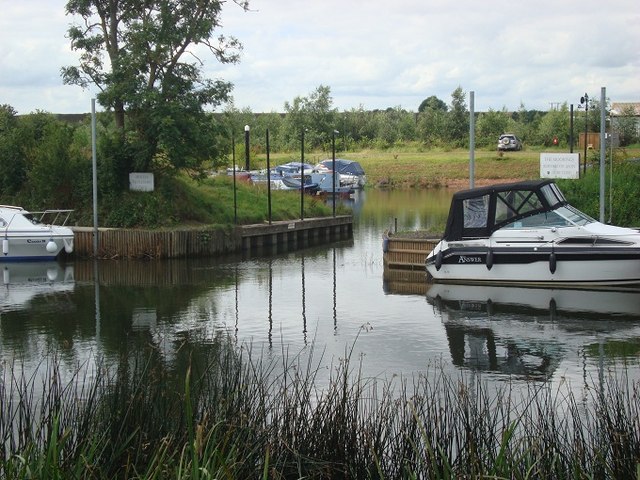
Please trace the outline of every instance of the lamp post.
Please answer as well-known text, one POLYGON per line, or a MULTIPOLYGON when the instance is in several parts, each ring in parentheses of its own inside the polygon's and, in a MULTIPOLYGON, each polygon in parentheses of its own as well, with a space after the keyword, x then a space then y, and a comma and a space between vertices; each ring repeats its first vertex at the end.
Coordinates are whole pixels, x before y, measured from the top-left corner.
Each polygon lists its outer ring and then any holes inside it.
POLYGON ((267 178, 268 200, 268 221, 271 226, 272 223, 272 215, 271 192, 271 188, 270 165, 270 152, 269 135, 269 131, 267 128, 266 133, 266 151, 267 173, 267 178))
POLYGON ((584 147, 583 171, 583 174, 586 174, 586 169, 587 147, 588 121, 588 104, 589 98, 587 92, 580 99, 581 104, 584 104, 585 108, 585 124, 584 147))
POLYGON ((250 170, 250 158, 249 149, 250 127, 249 125, 245 125, 244 129, 245 133, 245 170, 248 171, 250 170))
POLYGON ((300 178, 300 199, 301 203, 300 212, 300 219, 303 220, 304 218, 304 135, 306 129, 302 128, 301 133, 301 155, 300 178))
POLYGON ((236 180, 236 166, 235 143, 235 138, 232 132, 232 157, 233 179, 233 187, 234 209, 234 224, 237 224, 237 203, 236 180))
POLYGON ((336 215, 336 155, 335 138, 339 131, 333 129, 332 136, 332 195, 332 203, 333 217, 337 216, 336 215))
POLYGON ((574 139, 574 106, 572 103, 570 106, 570 138, 569 142, 570 146, 570 153, 573 153, 574 139))

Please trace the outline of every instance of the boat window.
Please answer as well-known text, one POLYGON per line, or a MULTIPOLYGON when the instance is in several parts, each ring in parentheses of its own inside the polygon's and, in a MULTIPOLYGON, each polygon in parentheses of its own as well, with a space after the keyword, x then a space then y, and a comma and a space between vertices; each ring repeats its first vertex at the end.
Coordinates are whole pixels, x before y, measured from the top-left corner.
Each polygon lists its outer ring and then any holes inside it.
POLYGON ((574 224, 580 226, 595 222, 596 220, 572 206, 570 205, 566 205, 557 209, 557 210, 574 224))
POLYGON ((489 201, 489 195, 483 195, 485 196, 475 198, 465 199, 464 202, 464 228, 482 228, 487 226, 487 222, 489 201))
POLYGON ((593 222, 594 220, 573 207, 566 205, 551 211, 542 212, 525 218, 521 218, 514 222, 507 225, 502 228, 517 229, 546 228, 558 227, 581 226, 593 222))
POLYGON ((548 211, 546 212, 542 212, 525 218, 521 218, 514 222, 507 225, 502 228, 515 229, 547 228, 572 226, 571 222, 559 214, 555 211, 548 211))
POLYGON ((0 227, 6 227, 6 225, 7 225, 5 220, 1 218, 0 219, 0 227))
POLYGON ((567 201, 564 196, 555 184, 548 184, 541 187, 541 191, 550 206, 554 206, 559 203, 563 203, 567 201))
POLYGON ((541 209, 543 206, 535 192, 528 190, 512 190, 498 193, 497 198, 494 224, 499 224, 515 216, 519 216, 535 210, 541 209))

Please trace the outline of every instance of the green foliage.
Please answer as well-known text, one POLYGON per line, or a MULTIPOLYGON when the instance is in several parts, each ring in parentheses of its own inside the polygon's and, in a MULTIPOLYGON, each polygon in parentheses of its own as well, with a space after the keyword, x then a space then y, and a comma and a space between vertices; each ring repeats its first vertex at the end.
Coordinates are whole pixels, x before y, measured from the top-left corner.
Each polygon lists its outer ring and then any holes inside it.
POLYGON ((285 144, 290 150, 301 147, 302 130, 304 130, 305 140, 305 147, 311 149, 326 147, 331 139, 331 133, 337 128, 337 109, 332 107, 333 100, 330 94, 330 87, 320 85, 308 97, 295 97, 292 103, 285 102, 284 107, 286 114, 282 132, 285 144))
MULTIPOLYGON (((607 169, 605 180, 605 220, 615 225, 635 227, 640 226, 640 163, 626 160, 618 160, 613 169, 612 188, 610 192, 610 174, 607 169)), ((599 218, 600 206, 599 202, 600 194, 600 175, 598 167, 588 168, 585 176, 579 180, 562 180, 558 182, 560 187, 570 203, 594 218, 599 218)))
POLYGON ((640 440, 638 381, 628 375, 634 366, 628 365, 621 374, 606 373, 599 379, 586 378, 579 399, 566 381, 555 388, 522 388, 507 382, 493 390, 479 375, 449 375, 437 361, 408 381, 401 379, 364 378, 350 351, 332 367, 326 385, 318 386, 319 367, 311 354, 307 364, 296 358, 283 358, 282 363, 255 355, 249 347, 234 345, 232 338, 216 335, 202 352, 185 345, 177 349, 172 369, 156 362, 157 350, 133 352, 108 365, 102 358, 91 369, 81 365, 76 372, 62 371, 56 358, 45 357, 38 371, 28 373, 10 362, 3 369, 3 387, 0 391, 0 477, 14 479, 210 479, 301 478, 414 479, 489 478, 636 478, 640 440))
POLYGON ((496 111, 489 109, 490 110, 479 114, 476 123, 476 145, 479 147, 488 147, 495 149, 500 135, 508 131, 509 116, 506 111, 496 111))
MULTIPOLYGON (((72 49, 81 52, 80 65, 62 68, 64 83, 86 87, 94 83, 100 90, 98 100, 101 105, 113 111, 116 128, 135 155, 124 155, 120 157, 126 172, 172 168, 177 171, 182 168, 199 169, 204 161, 219 158, 227 152, 217 141, 203 106, 216 107, 227 100, 231 84, 202 77, 200 60, 189 55, 189 47, 195 44, 204 45, 216 59, 222 63, 237 62, 240 45, 236 39, 219 36, 216 43, 211 41, 215 30, 219 27, 222 4, 219 0, 196 0, 133 2, 96 2, 88 0, 68 0, 66 7, 67 13, 79 16, 87 27, 71 26, 68 32, 72 49), (125 130, 125 118, 129 126, 125 130)), ((243 8, 247 9, 247 2, 238 2, 243 8)))

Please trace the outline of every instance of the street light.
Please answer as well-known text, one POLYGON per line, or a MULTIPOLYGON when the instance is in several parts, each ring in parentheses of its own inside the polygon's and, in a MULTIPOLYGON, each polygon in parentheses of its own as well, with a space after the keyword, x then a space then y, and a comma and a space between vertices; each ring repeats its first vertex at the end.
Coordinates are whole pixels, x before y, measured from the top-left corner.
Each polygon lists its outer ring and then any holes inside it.
POLYGON ((271 226, 272 223, 272 214, 271 191, 271 187, 270 164, 270 153, 269 134, 269 130, 267 127, 266 132, 266 152, 267 174, 267 179, 268 201, 268 221, 271 226))
POLYGON ((333 217, 337 216, 336 215, 336 157, 335 138, 339 131, 333 129, 332 136, 332 187, 333 217))
POLYGON ((587 92, 580 98, 581 105, 584 104, 585 110, 585 124, 584 147, 583 171, 583 174, 586 174, 586 169, 587 147, 588 123, 588 104, 589 98, 587 92))
POLYGON ((245 133, 245 170, 248 172, 250 169, 250 164, 249 145, 250 127, 249 125, 245 125, 244 129, 245 133))
POLYGON ((236 163, 235 144, 235 140, 233 132, 232 135, 232 157, 233 179, 233 185, 234 207, 234 224, 237 224, 237 204, 236 181, 236 163))
POLYGON ((302 127, 301 134, 301 155, 300 178, 300 192, 301 197, 300 198, 301 202, 300 219, 304 221, 304 134, 306 129, 302 127))

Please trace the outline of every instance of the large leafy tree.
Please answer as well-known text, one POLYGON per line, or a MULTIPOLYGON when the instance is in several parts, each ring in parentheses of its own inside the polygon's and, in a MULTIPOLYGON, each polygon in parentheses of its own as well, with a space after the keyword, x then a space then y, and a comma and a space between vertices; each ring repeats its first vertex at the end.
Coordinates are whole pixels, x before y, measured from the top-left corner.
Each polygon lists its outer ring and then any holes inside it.
MULTIPOLYGON (((80 52, 79 65, 61 68, 64 83, 84 86, 95 85, 99 88, 98 103, 113 112, 125 159, 123 170, 147 170, 152 164, 180 168, 197 168, 202 161, 216 155, 215 139, 211 132, 211 121, 205 113, 205 107, 214 108, 227 100, 232 85, 226 82, 204 78, 202 72, 203 54, 211 54, 221 63, 238 62, 241 45, 236 39, 213 35, 219 28, 223 0, 68 0, 66 7, 67 14, 79 16, 83 24, 71 26, 68 32, 72 48, 80 52)), ((247 0, 233 0, 243 8, 248 9, 247 0)))

